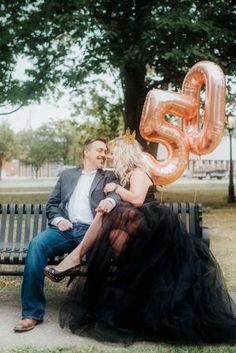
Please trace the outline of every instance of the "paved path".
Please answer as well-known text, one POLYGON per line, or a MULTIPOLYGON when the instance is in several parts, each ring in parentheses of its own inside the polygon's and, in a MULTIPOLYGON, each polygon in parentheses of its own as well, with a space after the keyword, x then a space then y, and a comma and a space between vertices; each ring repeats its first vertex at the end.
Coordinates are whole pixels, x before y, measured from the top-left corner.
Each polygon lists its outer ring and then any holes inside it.
MULTIPOLYGON (((61 290, 59 294, 54 290, 47 294, 47 309, 44 322, 43 324, 39 325, 31 331, 23 333, 13 333, 13 327, 19 319, 21 307, 19 295, 20 295, 19 287, 10 291, 0 291, 0 353, 4 349, 10 349, 17 346, 32 346, 43 347, 47 346, 51 348, 57 346, 63 347, 70 346, 84 347, 88 348, 94 346, 104 348, 104 347, 109 348, 110 344, 103 344, 89 338, 72 335, 68 329, 61 329, 58 324, 58 310, 64 297, 64 292, 61 290)), ((144 342, 137 345, 147 345, 149 344, 144 342)), ((233 297, 236 302, 236 296, 234 293, 233 297)))
POLYGON ((16 333, 13 331, 13 327, 20 318, 20 314, 21 308, 19 294, 19 290, 18 288, 13 291, 0 292, 0 351, 18 346, 32 346, 43 347, 48 346, 51 348, 55 346, 75 346, 82 347, 80 346, 88 347, 101 345, 104 346, 103 344, 91 339, 74 335, 67 329, 60 329, 58 322, 58 310, 63 297, 63 293, 55 297, 55 290, 47 296, 47 310, 44 322, 31 331, 23 333, 16 333))

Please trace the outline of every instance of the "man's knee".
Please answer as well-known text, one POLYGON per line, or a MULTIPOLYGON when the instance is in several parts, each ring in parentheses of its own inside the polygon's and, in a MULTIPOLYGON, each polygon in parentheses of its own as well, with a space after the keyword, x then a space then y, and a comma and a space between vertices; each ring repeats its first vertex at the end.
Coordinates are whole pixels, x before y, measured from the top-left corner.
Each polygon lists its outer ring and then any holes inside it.
POLYGON ((31 241, 29 245, 29 250, 37 249, 43 247, 44 241, 43 242, 43 238, 40 233, 39 235, 38 233, 38 235, 34 237, 31 241))
POLYGON ((29 245, 28 252, 28 257, 32 255, 33 256, 37 256, 37 254, 40 254, 40 257, 44 252, 46 255, 47 251, 47 246, 49 238, 46 230, 45 232, 40 233, 34 237, 31 241, 29 245))
POLYGON ((25 264, 26 265, 25 270, 32 272, 32 273, 37 270, 38 271, 41 267, 41 269, 45 267, 48 261, 49 254, 50 250, 50 234, 46 231, 37 235, 31 240, 27 253, 25 264))

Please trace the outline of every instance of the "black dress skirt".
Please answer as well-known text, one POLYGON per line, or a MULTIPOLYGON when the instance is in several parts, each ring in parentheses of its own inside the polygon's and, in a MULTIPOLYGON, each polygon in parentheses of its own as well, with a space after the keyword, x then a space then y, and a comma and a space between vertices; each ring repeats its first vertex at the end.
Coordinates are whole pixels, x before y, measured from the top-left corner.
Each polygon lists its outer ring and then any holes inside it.
POLYGON ((88 255, 88 271, 86 279, 78 278, 72 287, 60 311, 60 326, 68 326, 73 333, 92 336, 100 340, 128 343, 139 340, 163 341, 190 344, 213 343, 236 343, 236 307, 227 290, 222 273, 217 262, 208 247, 198 238, 189 234, 177 215, 168 208, 155 201, 146 203, 141 207, 137 209, 126 203, 119 204, 105 219, 97 240, 88 255))

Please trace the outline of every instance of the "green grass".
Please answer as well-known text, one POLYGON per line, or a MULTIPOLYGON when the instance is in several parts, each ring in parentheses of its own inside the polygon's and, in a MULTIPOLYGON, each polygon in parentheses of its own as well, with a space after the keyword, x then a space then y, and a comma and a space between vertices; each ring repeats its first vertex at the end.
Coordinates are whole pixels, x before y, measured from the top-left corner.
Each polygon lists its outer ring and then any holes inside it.
POLYGON ((191 184, 187 185, 171 185, 159 190, 158 198, 166 202, 172 201, 179 202, 196 202, 201 204, 206 207, 218 208, 232 206, 232 204, 228 204, 227 199, 228 193, 228 189, 227 185, 221 184, 191 184))
MULTIPOLYGON (((196 184, 173 184, 159 189, 157 195, 157 199, 166 202, 193 202, 202 203, 206 207, 218 208, 232 206, 232 204, 228 204, 227 200, 228 192, 228 185, 224 184, 200 184, 196 182, 196 184)), ((21 187, 4 187, 0 185, 0 203, 45 203, 47 200, 53 188, 53 187, 21 187)))
MULTIPOLYGON (((22 281, 23 276, 0 276, 0 294, 2 295, 6 295, 11 292, 16 292, 16 291, 20 292, 22 281)), ((60 296, 64 297, 65 293, 65 284, 67 283, 68 279, 68 277, 61 282, 59 283, 50 282, 52 281, 47 281, 45 284, 45 292, 47 295, 51 295, 51 297, 56 297, 60 296)), ((13 265, 0 265, 0 269, 5 270, 12 270, 13 265)), ((0 346, 1 344, 1 339, 0 341, 0 346)))
POLYGON ((1 194, 0 195, 0 202, 1 204, 14 203, 31 203, 35 204, 40 203, 46 203, 50 195, 51 191, 47 190, 38 190, 32 189, 30 193, 29 191, 31 190, 27 189, 23 189, 21 190, 17 189, 15 190, 11 190, 11 192, 0 190, 1 194))
MULTIPOLYGON (((196 196, 193 190, 186 190, 169 190, 162 193, 157 193, 157 199, 166 202, 193 202, 202 203, 206 207, 212 207, 214 208, 227 207, 231 205, 227 203, 227 193, 223 190, 215 190, 210 193, 206 191, 198 190, 196 196)), ((34 191, 31 193, 24 193, 22 190, 22 193, 8 193, 0 195, 0 203, 34 203, 32 204, 41 203, 46 203, 51 192, 38 193, 34 191)))
POLYGON ((9 187, 5 188, 0 186, 0 203, 34 203, 32 204, 41 203, 46 203, 51 193, 53 188, 51 187, 31 187, 33 188, 25 187, 11 188, 9 187))
MULTIPOLYGON (((157 195, 157 199, 166 202, 193 202, 202 203, 204 207, 218 208, 232 206, 232 204, 228 204, 227 200, 228 192, 228 186, 225 184, 200 184, 196 183, 187 185, 177 184, 170 185, 163 188, 159 188, 157 195)), ((47 202, 49 196, 53 188, 51 187, 31 187, 33 188, 25 187, 5 188, 0 186, 0 203, 43 203, 47 202)))
POLYGON ((33 191, 34 193, 41 192, 48 192, 48 193, 52 191, 53 187, 42 186, 42 187, 37 186, 29 187, 8 187, 2 186, 0 183, 0 192, 3 193, 7 193, 22 192, 28 191, 26 192, 33 191))
POLYGON ((198 346, 178 346, 162 345, 147 343, 142 343, 140 344, 134 344, 133 346, 126 348, 108 346, 103 348, 92 346, 84 348, 85 347, 68 347, 44 348, 40 348, 29 346, 14 348, 1 353, 236 353, 236 346, 204 346, 206 347, 198 346))
POLYGON ((31 203, 35 204, 40 203, 46 203, 48 199, 49 195, 49 193, 41 194, 43 193, 38 194, 34 194, 32 191, 32 194, 23 194, 25 193, 19 194, 12 194, 0 195, 0 202, 1 204, 16 203, 20 204, 20 203, 24 204, 25 203, 31 203))

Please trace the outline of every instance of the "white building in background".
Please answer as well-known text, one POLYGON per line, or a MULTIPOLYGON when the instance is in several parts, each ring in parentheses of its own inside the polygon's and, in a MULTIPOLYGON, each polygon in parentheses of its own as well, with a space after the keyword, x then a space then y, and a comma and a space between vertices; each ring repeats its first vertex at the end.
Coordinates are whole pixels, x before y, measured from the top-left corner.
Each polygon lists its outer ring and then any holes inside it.
MULTIPOLYGON (((35 172, 34 168, 30 165, 25 165, 21 162, 18 160, 14 159, 12 160, 4 163, 3 166, 2 174, 3 178, 12 177, 18 177, 35 178, 35 172)), ((38 173, 38 177, 42 177, 46 178, 50 177, 54 177, 58 176, 58 172, 61 167, 61 165, 57 163, 53 163, 47 162, 40 168, 38 173)))
MULTIPOLYGON (((205 172, 203 173, 218 171, 225 172, 226 175, 229 170, 230 149, 229 140, 229 136, 225 135, 222 139, 220 143, 216 149, 212 152, 208 154, 199 156, 191 154, 190 153, 188 169, 185 174, 189 176, 194 176, 198 173, 205 172)), ((158 148, 157 159, 161 161, 166 159, 168 155, 167 149, 162 145, 160 144, 158 148)), ((236 138, 232 137, 232 151, 233 169, 235 175, 236 173, 236 138)))
MULTIPOLYGON (((229 136, 225 135, 222 139, 220 143, 216 149, 212 153, 204 155, 200 157, 191 154, 189 164, 189 171, 196 171, 202 168, 206 170, 223 170, 228 171, 229 169, 230 151, 230 147, 229 136)), ((236 174, 236 138, 232 138, 232 150, 233 170, 236 174)))

